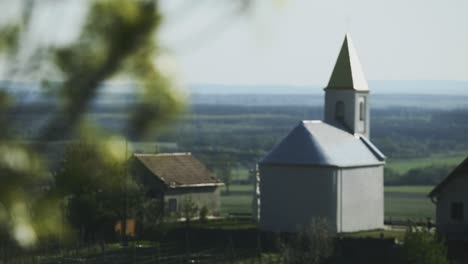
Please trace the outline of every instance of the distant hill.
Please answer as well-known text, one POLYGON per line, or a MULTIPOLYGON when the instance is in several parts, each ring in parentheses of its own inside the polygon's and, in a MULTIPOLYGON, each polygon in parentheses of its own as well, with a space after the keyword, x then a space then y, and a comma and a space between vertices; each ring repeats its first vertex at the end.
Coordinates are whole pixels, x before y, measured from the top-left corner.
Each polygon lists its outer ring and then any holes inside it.
MULTIPOLYGON (((397 107, 436 108, 443 109, 468 108, 468 81, 430 81, 426 80, 418 81, 391 81, 379 80, 369 82, 371 93, 372 107, 378 108, 397 107)), ((235 105, 246 105, 250 106, 259 105, 295 105, 318 106, 322 106, 324 97, 323 87, 314 86, 258 85, 260 86, 202 84, 204 85, 191 85, 190 88, 192 104, 235 105)))
MULTIPOLYGON (((448 95, 461 95, 468 96, 468 81, 434 80, 376 80, 368 82, 372 92, 376 94, 426 94, 437 95, 441 94, 448 95)), ((323 91, 323 87, 315 85, 305 86, 273 85, 235 85, 213 84, 196 84, 188 86, 191 94, 321 94, 323 91)))
MULTIPOLYGON (((190 96, 190 104, 195 105, 205 104, 212 105, 235 105, 258 106, 292 105, 315 106, 322 106, 324 93, 322 87, 314 86, 291 86, 279 85, 265 86, 227 85, 205 84, 203 85, 190 85, 188 88, 190 96)), ((437 108, 442 109, 468 108, 468 81, 370 81, 372 108, 399 107, 437 108)), ((35 103, 56 104, 57 98, 41 91, 39 84, 23 82, 8 82, 4 81, 0 83, 0 87, 7 91, 15 98, 18 105, 24 105, 35 103)), ((96 108, 101 105, 123 105, 128 106, 136 102, 137 96, 132 91, 132 84, 104 84, 93 104, 96 108)))
MULTIPOLYGON (((322 106, 324 101, 323 95, 313 94, 225 94, 193 94, 190 101, 194 105, 232 105, 255 106, 322 106)), ((410 108, 443 109, 451 109, 468 108, 468 96, 442 95, 420 94, 422 95, 412 94, 381 94, 371 94, 370 100, 373 108, 405 107, 410 108)))

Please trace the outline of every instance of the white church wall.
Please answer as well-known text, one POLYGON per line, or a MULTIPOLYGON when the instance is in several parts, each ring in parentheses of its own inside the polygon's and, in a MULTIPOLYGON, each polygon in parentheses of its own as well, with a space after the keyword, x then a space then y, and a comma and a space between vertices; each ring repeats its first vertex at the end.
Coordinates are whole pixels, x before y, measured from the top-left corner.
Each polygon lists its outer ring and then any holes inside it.
POLYGON ((354 90, 335 90, 327 89, 325 95, 325 122, 332 125, 337 125, 339 121, 336 118, 336 103, 341 100, 344 104, 344 122, 351 130, 355 130, 355 114, 356 116, 355 102, 356 98, 354 90))
POLYGON ((355 126, 356 130, 354 130, 358 133, 360 133, 366 137, 369 138, 370 134, 370 110, 369 93, 367 92, 359 92, 355 93, 355 103, 356 101, 354 112, 354 120, 356 120, 355 126), (363 102, 364 106, 364 116, 363 120, 361 120, 360 115, 360 103, 363 102))
POLYGON ((468 237, 468 196, 467 192, 468 188, 468 175, 461 175, 452 179, 444 188, 441 192, 438 198, 436 214, 436 222, 438 231, 448 235, 455 233, 468 237), (463 203, 463 219, 459 220, 453 219, 451 213, 451 209, 452 203, 463 203))
POLYGON ((334 182, 335 176, 335 169, 324 167, 300 166, 274 165, 259 165, 261 182, 260 183, 261 206, 260 213, 260 229, 268 231, 276 231, 293 232, 298 230, 303 226, 308 225, 313 218, 321 217, 327 219, 330 223, 332 229, 336 229, 336 191, 334 182))
POLYGON ((371 167, 347 168, 341 169, 338 173, 338 205, 337 222, 339 232, 350 232, 383 228, 384 222, 384 212, 383 165, 371 167))

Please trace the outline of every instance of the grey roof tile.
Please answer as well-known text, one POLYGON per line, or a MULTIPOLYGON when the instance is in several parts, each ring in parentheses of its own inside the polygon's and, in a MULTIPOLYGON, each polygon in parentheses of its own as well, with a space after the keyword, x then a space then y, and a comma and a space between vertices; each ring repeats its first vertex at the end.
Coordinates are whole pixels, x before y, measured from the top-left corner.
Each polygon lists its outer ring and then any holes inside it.
POLYGON ((150 171, 157 177, 161 179, 164 183, 171 187, 193 186, 200 185, 222 185, 221 181, 216 177, 198 160, 189 153, 179 153, 157 154, 149 154, 135 153, 134 157, 138 160, 150 171))

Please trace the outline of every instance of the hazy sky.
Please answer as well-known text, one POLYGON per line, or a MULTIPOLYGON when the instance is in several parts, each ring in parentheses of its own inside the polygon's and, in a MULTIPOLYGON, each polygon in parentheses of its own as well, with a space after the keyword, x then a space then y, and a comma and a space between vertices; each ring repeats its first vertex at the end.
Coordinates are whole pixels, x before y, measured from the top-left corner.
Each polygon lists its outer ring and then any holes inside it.
MULTIPOLYGON (((323 87, 327 83, 346 31, 351 34, 367 79, 374 80, 468 80, 468 0, 248 0, 161 0, 165 19, 159 38, 172 53, 179 70, 182 82, 190 84, 211 83, 234 84, 318 85, 323 87), (233 12, 235 5, 243 1, 255 3, 245 12, 233 12)), ((65 43, 80 33, 76 30, 82 24, 86 15, 86 0, 34 0, 37 4, 31 20, 29 33, 25 40, 24 55, 17 64, 29 65, 28 55, 33 52, 30 43, 65 43)), ((0 7, 5 12, 0 18, 0 24, 17 15, 19 1, 0 0, 0 7)), ((0 72, 7 67, 0 64, 0 72)))
POLYGON ((346 31, 351 34, 367 79, 374 80, 468 80, 468 1, 464 0, 322 0, 258 1, 249 13, 239 16, 229 16, 229 5, 223 6, 219 0, 195 1, 204 4, 190 5, 190 1, 167 0, 163 6, 167 12, 166 23, 161 35, 162 40, 170 47, 175 54, 184 79, 188 83, 263 84, 326 85, 346 31))

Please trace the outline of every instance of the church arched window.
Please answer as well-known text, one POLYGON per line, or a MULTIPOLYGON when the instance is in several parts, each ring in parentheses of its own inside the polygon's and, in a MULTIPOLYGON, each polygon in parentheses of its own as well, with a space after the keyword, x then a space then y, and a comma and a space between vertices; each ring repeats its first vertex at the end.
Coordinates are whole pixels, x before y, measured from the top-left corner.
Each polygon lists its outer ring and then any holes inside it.
POLYGON ((359 115, 360 121, 364 121, 365 119, 365 106, 364 102, 360 102, 359 107, 359 115))
POLYGON ((343 101, 338 101, 337 103, 336 101, 335 112, 335 118, 338 120, 343 120, 344 118, 344 114, 345 110, 344 109, 344 105, 343 101))

